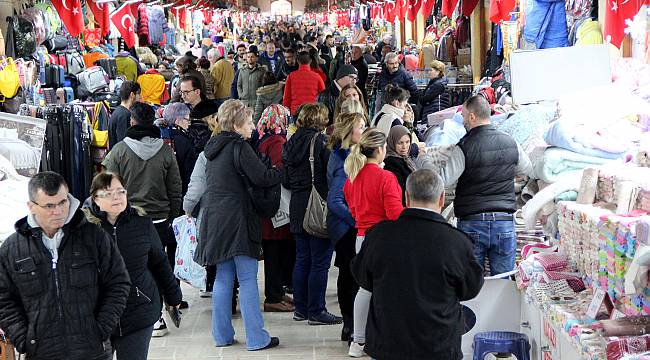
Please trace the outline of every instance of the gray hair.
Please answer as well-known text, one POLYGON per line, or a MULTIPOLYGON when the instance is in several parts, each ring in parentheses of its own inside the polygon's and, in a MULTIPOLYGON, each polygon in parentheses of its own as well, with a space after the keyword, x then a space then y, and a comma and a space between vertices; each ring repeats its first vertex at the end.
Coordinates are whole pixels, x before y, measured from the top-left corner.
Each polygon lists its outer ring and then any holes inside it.
POLYGON ((397 54, 393 52, 390 52, 385 55, 385 62, 389 61, 390 60, 396 60, 398 59, 398 55, 397 54))
POLYGON ((415 201, 429 203, 434 203, 438 201, 444 190, 444 186, 443 181, 439 175, 431 170, 427 169, 419 169, 409 175, 406 182, 406 188, 410 201, 415 201))
POLYGON ((208 58, 209 61, 217 60, 221 58, 221 53, 218 48, 213 48, 209 50, 207 54, 208 58))
POLYGON ((37 193, 40 189, 44 193, 49 196, 53 196, 57 195, 62 185, 68 190, 68 186, 65 180, 60 174, 54 172, 48 171, 37 173, 33 178, 31 178, 28 184, 28 192, 30 201, 35 202, 37 193))

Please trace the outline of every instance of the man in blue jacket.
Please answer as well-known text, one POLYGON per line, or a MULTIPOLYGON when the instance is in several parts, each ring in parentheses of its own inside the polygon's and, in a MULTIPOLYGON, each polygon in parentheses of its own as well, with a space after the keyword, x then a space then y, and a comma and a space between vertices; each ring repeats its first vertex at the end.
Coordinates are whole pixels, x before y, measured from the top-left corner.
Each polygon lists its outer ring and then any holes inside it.
POLYGON ((396 53, 392 52, 386 55, 384 64, 378 80, 378 89, 375 107, 375 113, 379 112, 384 103, 383 98, 384 90, 388 84, 392 84, 409 91, 411 96, 409 102, 416 102, 419 94, 419 91, 416 84, 411 75, 407 73, 405 69, 400 64, 398 56, 396 53))

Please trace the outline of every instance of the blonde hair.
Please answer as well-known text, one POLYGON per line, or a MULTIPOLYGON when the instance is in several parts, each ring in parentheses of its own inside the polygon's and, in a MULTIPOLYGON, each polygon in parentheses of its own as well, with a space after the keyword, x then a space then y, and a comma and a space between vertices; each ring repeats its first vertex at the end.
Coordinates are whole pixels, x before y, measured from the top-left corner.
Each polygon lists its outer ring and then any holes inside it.
POLYGON ((318 103, 312 103, 310 104, 304 104, 300 110, 296 124, 298 127, 307 128, 312 128, 321 131, 327 126, 329 120, 328 115, 328 111, 327 107, 322 104, 318 103))
POLYGON ((442 62, 438 60, 434 60, 430 65, 431 68, 436 70, 440 72, 439 77, 440 77, 444 76, 445 70, 445 64, 442 62))
POLYGON ((362 169, 367 163, 369 158, 374 158, 376 155, 376 150, 382 147, 386 144, 386 135, 380 131, 374 128, 370 128, 363 133, 358 144, 354 144, 351 148, 350 154, 347 157, 344 164, 344 169, 349 178, 350 182, 353 182, 355 178, 362 169))
POLYGON ((213 131, 214 134, 220 131, 235 131, 235 126, 243 126, 248 120, 252 118, 253 111, 242 102, 240 100, 228 99, 220 106, 217 115, 218 126, 213 131))
POLYGON ((348 149, 351 144, 351 136, 354 129, 359 123, 360 121, 367 125, 367 120, 363 114, 356 112, 348 113, 340 114, 335 123, 333 132, 329 139, 328 146, 332 150, 337 144, 343 149, 348 149))
POLYGON ((361 91, 355 84, 348 84, 342 88, 338 97, 335 103, 334 114, 334 120, 343 111, 342 107, 345 102, 349 100, 354 100, 346 98, 344 94, 345 94, 348 89, 353 89, 358 93, 359 99, 362 103, 361 104, 363 112, 367 118, 368 111, 366 107, 365 103, 363 103, 364 99, 363 93, 361 91))

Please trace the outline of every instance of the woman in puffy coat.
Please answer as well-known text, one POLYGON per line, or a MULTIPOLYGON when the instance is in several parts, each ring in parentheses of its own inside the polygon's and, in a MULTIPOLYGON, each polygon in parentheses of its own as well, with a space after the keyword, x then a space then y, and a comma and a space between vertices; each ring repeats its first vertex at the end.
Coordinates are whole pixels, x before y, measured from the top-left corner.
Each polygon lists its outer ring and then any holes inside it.
POLYGON ((343 319, 328 312, 325 305, 325 296, 327 285, 329 268, 333 252, 333 246, 329 239, 312 236, 304 230, 303 223, 312 186, 312 175, 314 185, 322 199, 326 199, 328 191, 326 175, 327 164, 331 153, 326 146, 326 137, 322 132, 329 120, 327 107, 321 104, 302 104, 296 124, 298 128, 284 146, 283 161, 285 168, 285 187, 291 191, 290 210, 290 229, 296 242, 296 263, 293 276, 295 313, 294 320, 299 321, 308 320, 311 325, 331 325, 341 323, 343 319), (313 175, 310 166, 310 146, 314 139, 314 170, 313 175))
MULTIPOLYGON (((275 228, 270 218, 262 218, 262 245, 264 253, 265 295, 264 312, 294 312, 293 299, 286 294, 282 286, 286 285, 291 286, 292 273, 295 262, 295 243, 288 224, 275 228)), ((273 104, 266 108, 262 113, 257 126, 257 131, 259 135, 258 149, 260 153, 269 157, 273 165, 279 169, 283 169, 282 154, 283 146, 286 142, 287 127, 290 114, 289 109, 279 104, 273 104)))
POLYGON ((202 210, 199 232, 200 239, 195 254, 195 259, 199 264, 217 266, 216 279, 213 286, 212 303, 212 335, 217 347, 233 345, 235 332, 232 323, 231 302, 235 273, 240 283, 240 305, 246 333, 246 347, 251 351, 276 347, 279 343, 278 337, 271 337, 264 327, 264 321, 259 308, 259 294, 257 284, 258 263, 262 255, 262 230, 259 217, 255 209, 247 186, 260 187, 268 187, 281 183, 281 174, 277 169, 268 167, 246 141, 250 139, 255 126, 252 120, 252 111, 242 101, 229 99, 220 106, 217 117, 221 131, 209 140, 204 151, 206 161, 206 190, 201 200, 202 210), (237 159, 242 167, 234 165, 237 159))
MULTIPOLYGON (((90 195, 83 210, 88 221, 102 227, 116 242, 128 270, 132 285, 126 308, 111 337, 112 347, 116 351, 117 359, 139 359, 146 360, 155 322, 159 321, 162 308, 161 294, 168 306, 179 306, 182 299, 181 289, 176 280, 152 221, 141 209, 131 206, 127 199, 127 192, 119 175, 109 172, 104 172, 96 175, 91 184, 90 195)), ((158 331, 167 331, 165 326, 158 331)))
POLYGON ((431 64, 431 68, 429 72, 430 76, 430 80, 423 94, 419 100, 422 107, 421 116, 417 126, 421 131, 425 131, 428 126, 427 115, 449 108, 451 104, 451 99, 447 89, 448 79, 444 76, 445 72, 445 64, 435 59, 431 64))
POLYGON ((366 117, 361 113, 348 113, 339 115, 335 121, 334 130, 327 144, 331 151, 327 169, 327 177, 329 188, 327 200, 328 208, 327 221, 329 237, 334 245, 336 253, 335 265, 340 269, 337 281, 337 294, 344 325, 341 335, 341 341, 349 341, 353 327, 353 314, 354 300, 359 288, 350 272, 350 263, 355 254, 356 230, 354 221, 344 197, 343 188, 345 183, 348 178, 344 170, 344 163, 350 151, 351 146, 358 143, 366 125, 366 117))
POLYGON ((256 92, 257 97, 254 111, 253 120, 257 122, 265 109, 274 104, 282 104, 284 92, 284 82, 279 82, 273 73, 267 71, 262 77, 262 86, 257 89, 256 92))

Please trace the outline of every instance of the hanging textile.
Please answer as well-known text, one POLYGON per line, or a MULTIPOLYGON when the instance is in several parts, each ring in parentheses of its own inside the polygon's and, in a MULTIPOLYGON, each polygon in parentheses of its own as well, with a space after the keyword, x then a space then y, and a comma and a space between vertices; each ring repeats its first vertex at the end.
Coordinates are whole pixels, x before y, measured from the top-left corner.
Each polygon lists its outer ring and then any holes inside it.
POLYGON ((415 21, 416 18, 422 4, 422 0, 408 0, 408 2, 407 19, 412 22, 415 21))
POLYGON ((469 17, 475 8, 478 3, 478 0, 462 0, 462 14, 465 16, 469 17))
POLYGON ((609 39, 612 44, 619 48, 625 35, 624 31, 626 27, 625 21, 634 17, 639 11, 643 2, 642 0, 607 0, 607 5, 605 6, 606 12, 604 33, 605 37, 609 39))
POLYGON ((435 0, 423 0, 422 3, 421 11, 423 16, 425 20, 431 15, 433 8, 435 4, 435 0))
POLYGON ((406 17, 408 8, 408 0, 397 0, 399 4, 399 20, 403 22, 406 17))
POLYGON ((392 24, 395 20, 397 14, 396 13, 396 3, 393 1, 386 1, 384 4, 384 9, 386 17, 386 20, 392 24))
POLYGON ((121 35, 127 47, 132 48, 135 44, 135 37, 134 20, 133 16, 131 12, 131 6, 127 4, 124 4, 117 10, 111 15, 111 20, 121 35))
POLYGON ((489 17, 492 22, 498 24, 502 21, 508 21, 510 18, 510 12, 514 9, 516 1, 514 0, 491 0, 490 2, 489 17))
POLYGON ((87 0, 87 4, 91 11, 94 17, 95 21, 97 25, 101 31, 101 36, 107 36, 110 32, 110 17, 107 3, 98 4, 93 0, 87 0))
POLYGON ((85 28, 83 14, 80 0, 51 0, 52 4, 58 12, 59 16, 70 34, 74 37, 78 36, 85 28))
POLYGON ((451 19, 454 11, 458 3, 458 0, 442 0, 442 14, 451 19))

